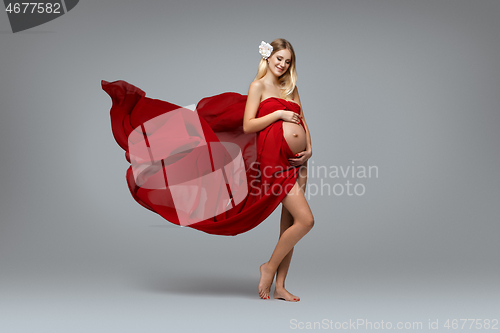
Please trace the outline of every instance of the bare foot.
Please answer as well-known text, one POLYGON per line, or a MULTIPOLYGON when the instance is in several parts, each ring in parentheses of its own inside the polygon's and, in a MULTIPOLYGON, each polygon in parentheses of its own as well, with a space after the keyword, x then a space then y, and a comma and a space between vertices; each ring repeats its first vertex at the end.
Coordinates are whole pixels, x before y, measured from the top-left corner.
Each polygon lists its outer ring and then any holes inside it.
POLYGON ((300 299, 300 298, 290 293, 283 287, 277 287, 276 285, 274 293, 274 298, 277 299, 282 299, 286 301, 296 302, 301 300, 300 299))
POLYGON ((260 266, 260 279, 258 287, 259 292, 259 296, 263 299, 270 299, 269 295, 271 286, 274 279, 275 273, 277 273, 269 269, 269 264, 266 262, 260 266))

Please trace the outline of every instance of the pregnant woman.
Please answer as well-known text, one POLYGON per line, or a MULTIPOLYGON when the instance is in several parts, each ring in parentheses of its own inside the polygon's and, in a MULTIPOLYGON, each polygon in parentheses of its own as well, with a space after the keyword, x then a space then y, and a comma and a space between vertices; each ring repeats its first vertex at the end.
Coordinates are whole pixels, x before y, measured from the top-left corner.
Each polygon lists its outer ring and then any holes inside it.
POLYGON ((214 235, 233 236, 246 232, 258 226, 282 203, 280 239, 269 261, 261 265, 258 289, 261 298, 268 300, 271 286, 276 275, 274 298, 297 302, 300 298, 288 292, 284 284, 295 244, 313 227, 314 219, 304 195, 307 177, 307 161, 312 155, 311 140, 302 110, 296 83, 295 54, 290 43, 283 39, 277 39, 269 44, 262 42, 260 49, 261 57, 257 76, 250 86, 248 96, 233 92, 227 92, 203 98, 198 102, 194 111, 163 100, 147 97, 143 90, 123 80, 111 82, 101 80, 102 89, 111 97, 112 104, 110 112, 112 133, 117 143, 125 152, 125 158, 131 164, 126 173, 126 180, 132 197, 141 205, 172 223, 214 235))
MULTIPOLYGON (((260 49, 262 55, 257 76, 250 86, 245 110, 243 126, 245 133, 259 132, 258 137, 258 149, 266 151, 266 145, 259 146, 260 139, 268 136, 271 131, 282 133, 284 140, 281 140, 284 150, 288 150, 297 157, 289 159, 290 166, 300 166, 299 177, 282 201, 282 209, 280 231, 280 238, 269 261, 260 266, 260 281, 258 287, 260 297, 268 300, 271 286, 276 274, 276 281, 274 297, 290 301, 300 301, 299 297, 288 292, 285 288, 284 284, 292 256, 294 246, 314 225, 313 215, 304 195, 307 177, 307 160, 312 156, 311 140, 304 119, 297 87, 295 85, 296 80, 295 63, 295 53, 290 43, 284 39, 276 39, 270 44, 262 42, 260 49)), ((265 174, 265 166, 260 168, 265 174)))

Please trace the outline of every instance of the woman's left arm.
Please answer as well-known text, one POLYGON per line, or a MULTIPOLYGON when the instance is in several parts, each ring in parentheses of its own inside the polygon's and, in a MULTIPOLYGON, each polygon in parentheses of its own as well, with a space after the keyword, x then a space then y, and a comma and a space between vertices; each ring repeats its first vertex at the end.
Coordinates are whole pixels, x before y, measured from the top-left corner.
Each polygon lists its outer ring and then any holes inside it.
POLYGON ((298 160, 301 165, 303 163, 307 160, 312 156, 312 146, 310 133, 304 116, 297 87, 295 87, 293 97, 294 101, 298 102, 301 108, 300 109, 300 116, 305 128, 306 132, 306 140, 307 142, 305 151, 298 153, 299 157, 295 160, 298 160), (305 158, 302 160, 303 156, 305 158))

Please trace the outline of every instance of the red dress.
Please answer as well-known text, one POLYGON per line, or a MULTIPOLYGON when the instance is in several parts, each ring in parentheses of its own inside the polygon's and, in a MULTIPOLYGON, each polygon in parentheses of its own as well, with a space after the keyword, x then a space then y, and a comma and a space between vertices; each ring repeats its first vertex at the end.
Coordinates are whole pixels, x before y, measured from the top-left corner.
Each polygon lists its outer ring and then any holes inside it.
MULTIPOLYGON (((127 182, 133 198, 140 204, 150 210, 157 213, 170 222, 182 226, 187 226, 211 234, 232 236, 248 231, 261 223, 273 212, 293 186, 298 176, 299 166, 291 166, 287 159, 295 156, 283 136, 282 120, 278 120, 259 132, 248 134, 243 133, 243 119, 247 96, 232 92, 227 92, 199 100, 195 111, 164 101, 147 97, 144 91, 124 81, 109 82, 101 80, 102 89, 112 98, 111 115, 111 128, 116 141, 125 151, 125 157, 131 164, 126 173, 127 182)), ((259 105, 256 117, 261 117, 278 110, 289 110, 300 114, 300 106, 296 103, 272 96, 264 100, 259 105)))

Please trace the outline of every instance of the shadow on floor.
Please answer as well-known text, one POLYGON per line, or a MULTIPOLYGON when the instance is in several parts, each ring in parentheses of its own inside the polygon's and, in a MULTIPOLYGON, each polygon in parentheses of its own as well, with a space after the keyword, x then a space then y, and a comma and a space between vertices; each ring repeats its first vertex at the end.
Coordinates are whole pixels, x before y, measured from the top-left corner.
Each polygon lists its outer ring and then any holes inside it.
POLYGON ((258 287, 258 279, 246 277, 219 277, 207 276, 203 277, 199 276, 175 276, 171 277, 165 277, 140 280, 140 289, 150 292, 159 293, 180 294, 201 296, 206 295, 210 296, 235 297, 242 297, 246 298, 259 299, 257 285, 258 287))

